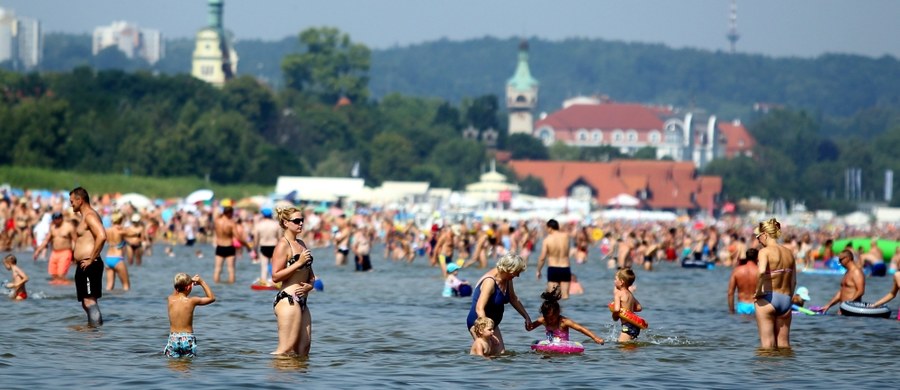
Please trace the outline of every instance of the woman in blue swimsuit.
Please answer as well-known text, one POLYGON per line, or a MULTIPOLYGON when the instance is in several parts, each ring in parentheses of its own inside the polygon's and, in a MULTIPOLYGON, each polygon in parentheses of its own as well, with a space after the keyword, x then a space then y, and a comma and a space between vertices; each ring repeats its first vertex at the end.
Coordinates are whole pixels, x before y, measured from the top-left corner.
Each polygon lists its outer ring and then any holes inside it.
POLYGON ((758 253, 758 271, 759 275, 756 292, 756 315, 761 345, 761 348, 790 348, 789 336, 792 317, 791 310, 791 298, 796 288, 796 270, 795 259, 791 250, 779 244, 777 240, 781 235, 781 226, 774 218, 760 223, 754 230, 755 237, 763 247, 758 253))
POLYGON ((105 259, 107 283, 106 290, 109 291, 115 287, 115 281, 116 275, 121 280, 122 284, 123 290, 128 291, 130 287, 129 277, 126 263, 123 258, 124 250, 126 243, 124 238, 125 230, 122 225, 123 217, 123 213, 116 211, 112 216, 112 226, 106 230, 108 247, 105 259))
POLYGON ((473 327, 475 320, 480 317, 489 317, 495 322, 494 334, 499 343, 499 353, 503 353, 505 349, 499 325, 502 320, 505 306, 508 302, 525 320, 525 330, 529 329, 532 323, 529 315, 517 297, 514 289, 512 280, 525 270, 527 264, 520 256, 509 253, 500 258, 494 268, 481 277, 473 291, 471 307, 467 319, 467 327, 474 340, 475 338, 473 327))

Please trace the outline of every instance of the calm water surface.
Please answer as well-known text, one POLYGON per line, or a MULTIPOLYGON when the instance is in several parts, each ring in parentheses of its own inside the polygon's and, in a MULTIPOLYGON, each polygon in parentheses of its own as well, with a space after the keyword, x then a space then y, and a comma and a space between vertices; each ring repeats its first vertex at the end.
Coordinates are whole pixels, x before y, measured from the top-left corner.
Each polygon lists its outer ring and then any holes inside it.
MULTIPOLYGON (((526 332, 518 314, 508 306, 502 327, 509 355, 490 360, 469 356, 470 338, 464 324, 470 303, 469 298, 442 298, 439 272, 420 257, 413 265, 385 260, 378 246, 373 261, 376 272, 356 274, 351 267, 335 267, 330 249, 314 250, 316 271, 326 287, 309 298, 314 324, 312 353, 308 360, 270 357, 278 342, 272 304, 275 292, 250 290, 248 286, 258 275, 258 268, 245 257, 238 261, 237 284, 212 286, 218 301, 195 311, 195 325, 200 357, 175 361, 161 355, 168 333, 165 297, 172 292, 172 275, 182 271, 212 279, 212 249, 204 246, 205 258, 197 259, 188 248, 176 248, 176 257, 165 257, 159 245, 142 267, 130 267, 133 290, 106 292, 100 302, 106 324, 96 329, 85 327, 85 315, 76 299, 74 286, 49 286, 45 262, 31 263, 31 252, 19 253, 20 265, 30 276, 28 301, 0 301, 0 388, 169 388, 180 385, 202 385, 217 389, 258 387, 269 388, 472 388, 481 384, 495 388, 571 387, 582 388, 630 387, 635 388, 895 388, 900 344, 898 320, 795 316, 792 335, 793 351, 777 354, 759 352, 756 326, 753 318, 728 315, 725 296, 730 269, 695 270, 665 264, 654 272, 638 271, 636 296, 645 308, 642 316, 651 324, 634 345, 588 344, 584 355, 547 357, 530 352, 529 344, 541 336, 540 330, 526 332)), ((612 298, 613 272, 600 264, 596 250, 586 264, 572 266, 587 292, 563 302, 563 313, 608 340, 616 339, 618 332, 605 305, 612 298)), ((527 271, 515 281, 516 290, 533 318, 537 318, 543 284, 534 278, 535 255, 527 271)), ((840 277, 799 274, 798 282, 810 288, 813 306, 825 303, 836 291, 840 277)), ((890 278, 868 278, 866 300, 875 301, 890 289, 890 278)), ((465 268, 459 276, 474 281, 485 271, 465 268)), ((573 339, 586 342, 587 338, 573 331, 573 339)), ((896 317, 897 300, 890 304, 896 317)))

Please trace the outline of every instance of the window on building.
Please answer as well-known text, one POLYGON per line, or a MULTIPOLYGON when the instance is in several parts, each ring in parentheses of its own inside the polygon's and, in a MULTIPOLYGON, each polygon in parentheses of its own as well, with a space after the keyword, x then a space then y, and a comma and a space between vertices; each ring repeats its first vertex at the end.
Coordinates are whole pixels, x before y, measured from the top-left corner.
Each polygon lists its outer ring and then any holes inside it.
POLYGON ((600 143, 602 140, 603 139, 601 130, 593 130, 592 135, 592 140, 596 143, 600 143))
POLYGON ((584 184, 580 184, 572 187, 570 195, 574 199, 582 201, 589 201, 593 198, 593 193, 592 188, 584 184))
POLYGON ((545 145, 549 146, 550 145, 554 142, 554 137, 553 132, 551 129, 547 128, 543 128, 539 130, 539 137, 545 145))
POLYGON ((614 131, 613 134, 613 141, 616 142, 622 142, 624 139, 624 134, 620 131, 614 131))
POLYGON ((214 72, 214 67, 211 65, 204 65, 202 66, 201 67, 201 74, 205 76, 209 76, 213 74, 214 72))
POLYGON ((660 142, 661 136, 659 132, 655 131, 651 131, 649 135, 649 142, 652 144, 657 144, 660 142))
POLYGON ((637 132, 633 130, 627 132, 627 141, 630 142, 636 142, 638 138, 637 132))
POLYGON ((579 142, 586 142, 588 139, 588 134, 586 130, 584 129, 580 129, 577 133, 577 138, 579 142))

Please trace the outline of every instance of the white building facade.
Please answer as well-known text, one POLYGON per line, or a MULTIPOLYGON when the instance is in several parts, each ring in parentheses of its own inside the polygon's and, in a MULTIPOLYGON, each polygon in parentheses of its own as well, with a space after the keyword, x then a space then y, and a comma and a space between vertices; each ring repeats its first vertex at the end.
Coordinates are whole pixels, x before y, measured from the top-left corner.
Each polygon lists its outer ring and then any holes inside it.
POLYGON ((164 57, 164 43, 160 31, 152 29, 142 29, 138 25, 122 21, 116 21, 108 26, 96 27, 93 33, 92 50, 93 55, 97 55, 101 51, 109 47, 115 47, 129 59, 142 58, 152 65, 164 57))
POLYGON ((40 21, 25 17, 16 17, 12 10, 0 8, 0 62, 11 61, 14 69, 30 70, 38 66, 42 60, 43 39, 40 21))

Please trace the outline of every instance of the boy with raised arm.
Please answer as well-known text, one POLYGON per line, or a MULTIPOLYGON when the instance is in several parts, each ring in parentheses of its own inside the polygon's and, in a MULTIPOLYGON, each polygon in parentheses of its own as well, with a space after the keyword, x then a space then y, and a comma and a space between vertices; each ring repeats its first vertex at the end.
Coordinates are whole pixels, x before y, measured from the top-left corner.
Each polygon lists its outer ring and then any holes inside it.
POLYGON ((215 301, 215 296, 206 282, 198 274, 191 278, 185 273, 178 273, 174 278, 174 291, 168 298, 168 314, 170 322, 170 335, 165 350, 166 357, 194 357, 196 352, 196 339, 193 333, 193 316, 194 308, 199 305, 207 305, 215 301), (204 289, 205 297, 190 297, 191 290, 194 285, 199 285, 204 289))

